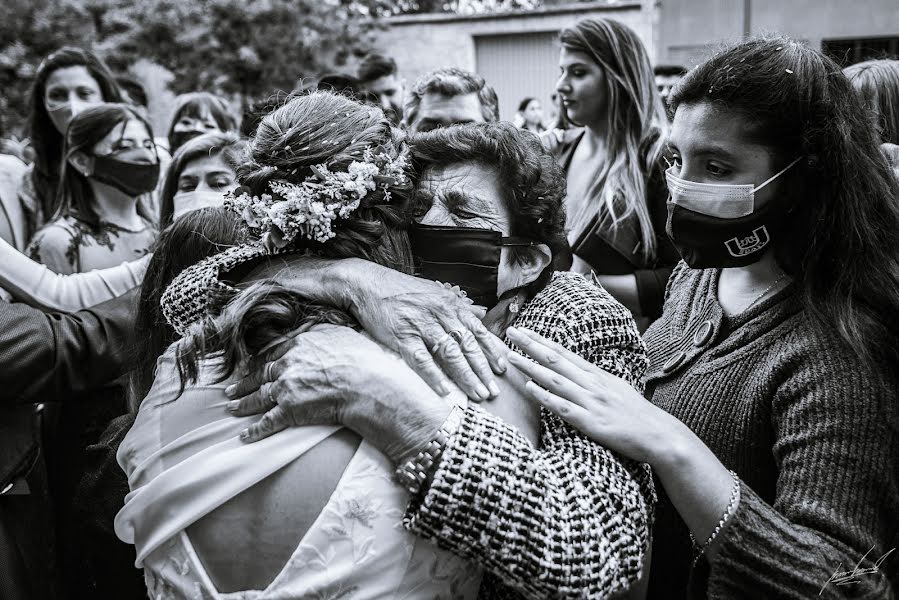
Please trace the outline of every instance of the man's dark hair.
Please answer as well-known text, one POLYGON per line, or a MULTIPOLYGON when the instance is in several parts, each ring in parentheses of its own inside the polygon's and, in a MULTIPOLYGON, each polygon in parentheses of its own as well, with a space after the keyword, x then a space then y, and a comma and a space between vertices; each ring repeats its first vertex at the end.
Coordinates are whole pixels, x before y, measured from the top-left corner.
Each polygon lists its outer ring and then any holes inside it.
MULTIPOLYGON (((567 270, 570 266, 571 254, 565 231, 566 220, 564 202, 566 187, 564 174, 556 161, 544 148, 537 137, 505 121, 457 125, 416 134, 410 140, 414 180, 418 181, 428 168, 471 162, 496 169, 501 189, 505 192, 503 200, 511 218, 510 231, 511 236, 523 237, 548 246, 553 254, 552 268, 548 268, 528 289, 530 294, 535 294, 546 285, 553 270, 567 270)), ((427 208, 421 205, 422 199, 413 194, 412 210, 419 214, 427 208)), ((515 258, 520 261, 526 259, 526 248, 512 248, 515 258)))
POLYGON ((376 53, 370 54, 363 59, 358 68, 358 79, 363 83, 367 83, 386 76, 397 74, 397 64, 392 58, 376 53))
POLYGON ((139 81, 129 76, 117 76, 116 81, 118 85, 126 94, 130 103, 136 106, 140 106, 146 108, 148 107, 148 97, 145 89, 139 81))
POLYGON ((655 76, 684 76, 688 71, 686 67, 679 65, 662 64, 654 66, 653 71, 655 76))
POLYGON ((404 109, 406 122, 410 124, 414 122, 423 96, 428 93, 435 93, 450 97, 476 93, 482 106, 482 114, 485 121, 490 122, 499 120, 498 98, 496 92, 480 75, 454 67, 448 67, 435 70, 425 74, 416 81, 410 91, 404 109))

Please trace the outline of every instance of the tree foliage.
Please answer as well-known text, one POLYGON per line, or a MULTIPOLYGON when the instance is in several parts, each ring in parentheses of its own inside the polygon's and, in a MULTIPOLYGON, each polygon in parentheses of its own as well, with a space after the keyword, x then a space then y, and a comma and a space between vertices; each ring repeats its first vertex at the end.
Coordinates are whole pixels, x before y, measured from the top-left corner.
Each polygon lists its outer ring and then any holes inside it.
POLYGON ((447 12, 474 13, 534 7, 540 0, 5 0, 0 30, 0 136, 23 131, 28 90, 39 62, 49 53, 67 44, 95 50, 115 71, 122 72, 139 59, 147 59, 169 69, 174 76, 170 84, 172 91, 206 90, 251 100, 278 90, 291 91, 304 78, 339 69, 352 54, 360 55, 369 49, 377 18, 404 13, 447 12))

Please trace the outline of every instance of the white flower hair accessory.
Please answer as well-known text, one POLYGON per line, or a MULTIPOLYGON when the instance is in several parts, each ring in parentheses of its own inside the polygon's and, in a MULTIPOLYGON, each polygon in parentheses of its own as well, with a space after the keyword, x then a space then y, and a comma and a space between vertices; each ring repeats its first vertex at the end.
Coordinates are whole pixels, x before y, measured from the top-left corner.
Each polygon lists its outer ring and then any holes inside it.
POLYGON ((269 192, 253 197, 240 189, 225 195, 225 207, 237 213, 271 253, 284 247, 299 236, 318 242, 325 242, 334 237, 333 224, 335 220, 346 218, 357 209, 368 194, 380 189, 383 193, 385 202, 390 202, 390 188, 407 184, 406 171, 408 163, 405 153, 393 158, 385 151, 366 148, 363 154, 363 160, 350 162, 346 172, 333 172, 324 164, 311 167, 313 173, 300 184, 281 179, 269 181, 269 192))

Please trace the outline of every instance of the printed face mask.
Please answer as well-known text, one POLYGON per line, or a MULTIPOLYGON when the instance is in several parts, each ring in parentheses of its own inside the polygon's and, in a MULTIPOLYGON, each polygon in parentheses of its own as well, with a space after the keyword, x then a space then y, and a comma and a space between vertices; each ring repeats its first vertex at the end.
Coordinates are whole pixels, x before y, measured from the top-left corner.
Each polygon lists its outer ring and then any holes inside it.
POLYGON ((490 309, 498 303, 498 278, 502 247, 517 246, 532 246, 532 241, 516 237, 503 237, 500 232, 485 229, 421 225, 416 223, 410 230, 411 249, 419 270, 418 275, 424 278, 457 285, 476 303, 490 309))
POLYGON ((784 208, 780 202, 770 202, 760 208, 755 207, 754 194, 799 162, 801 156, 756 188, 752 185, 708 184, 683 180, 673 174, 674 166, 665 172, 670 194, 666 232, 684 260, 692 268, 724 268, 744 266, 758 261, 770 245, 773 233, 783 216, 784 208))
POLYGON ((213 191, 201 191, 195 190, 193 191, 178 192, 173 198, 173 219, 176 219, 188 212, 209 207, 218 207, 223 205, 224 201, 224 194, 213 191))
POLYGON ((128 196, 135 197, 154 190, 158 180, 160 169, 158 157, 156 163, 143 163, 124 161, 115 158, 109 155, 99 155, 94 157, 93 173, 89 176, 119 190, 128 196))

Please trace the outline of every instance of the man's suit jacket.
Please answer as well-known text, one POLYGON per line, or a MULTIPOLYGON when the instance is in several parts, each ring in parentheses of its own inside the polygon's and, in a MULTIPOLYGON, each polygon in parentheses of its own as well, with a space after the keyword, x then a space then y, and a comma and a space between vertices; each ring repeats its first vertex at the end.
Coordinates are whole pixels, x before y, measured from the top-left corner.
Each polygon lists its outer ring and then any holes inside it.
POLYGON ((0 303, 0 597, 11 599, 56 596, 55 535, 40 433, 42 413, 35 408, 42 404, 64 402, 114 379, 123 373, 133 338, 133 313, 137 292, 133 291, 121 297, 73 314, 45 313, 23 304, 0 303))

